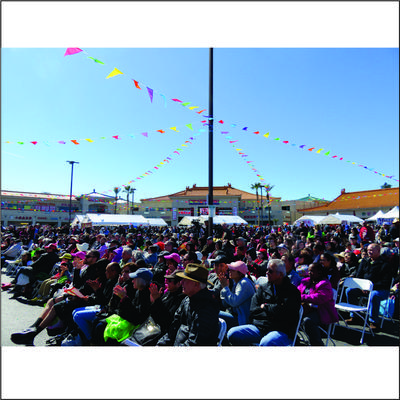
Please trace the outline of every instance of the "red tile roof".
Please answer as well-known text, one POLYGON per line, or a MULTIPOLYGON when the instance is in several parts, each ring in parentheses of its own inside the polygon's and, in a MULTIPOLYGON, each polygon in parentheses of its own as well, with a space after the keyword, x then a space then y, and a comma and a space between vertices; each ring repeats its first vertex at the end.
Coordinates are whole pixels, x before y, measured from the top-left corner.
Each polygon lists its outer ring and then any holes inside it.
POLYGON ((395 188, 391 188, 362 191, 343 193, 327 205, 317 207, 298 210, 298 212, 320 212, 338 210, 364 209, 393 207, 399 204, 399 187, 395 188))

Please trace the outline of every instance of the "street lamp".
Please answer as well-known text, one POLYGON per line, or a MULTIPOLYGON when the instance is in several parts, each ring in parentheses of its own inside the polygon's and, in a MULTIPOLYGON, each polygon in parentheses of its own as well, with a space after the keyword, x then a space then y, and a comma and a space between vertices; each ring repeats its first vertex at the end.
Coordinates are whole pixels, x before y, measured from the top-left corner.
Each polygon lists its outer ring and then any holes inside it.
POLYGON ((73 168, 75 163, 78 164, 79 164, 79 162, 73 161, 66 160, 68 161, 65 161, 71 165, 71 177, 70 194, 69 211, 69 227, 71 223, 71 219, 72 201, 72 194, 73 176, 73 168))

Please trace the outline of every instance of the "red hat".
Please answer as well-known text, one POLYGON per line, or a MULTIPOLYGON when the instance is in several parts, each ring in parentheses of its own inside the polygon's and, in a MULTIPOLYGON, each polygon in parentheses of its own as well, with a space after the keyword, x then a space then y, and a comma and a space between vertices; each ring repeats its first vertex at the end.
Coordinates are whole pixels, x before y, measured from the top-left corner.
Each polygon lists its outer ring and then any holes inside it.
POLYGON ((164 250, 164 246, 165 246, 163 242, 160 241, 156 243, 162 252, 164 250))

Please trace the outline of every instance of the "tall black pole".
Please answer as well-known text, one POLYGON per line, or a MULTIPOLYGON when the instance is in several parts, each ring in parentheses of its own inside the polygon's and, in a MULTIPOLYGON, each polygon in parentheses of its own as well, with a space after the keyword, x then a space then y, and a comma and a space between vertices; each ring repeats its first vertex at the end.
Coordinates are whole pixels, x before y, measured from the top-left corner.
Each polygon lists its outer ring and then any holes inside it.
POLYGON ((71 176, 70 193, 69 211, 69 221, 68 225, 70 226, 71 222, 71 218, 72 204, 72 195, 73 177, 73 168, 75 163, 79 164, 78 163, 80 162, 72 161, 68 161, 67 159, 67 161, 71 166, 71 176))
POLYGON ((208 229, 208 233, 211 237, 213 233, 213 217, 211 213, 211 208, 214 212, 213 191, 213 48, 209 48, 209 113, 208 111, 209 116, 209 189, 208 200, 209 210, 208 229))

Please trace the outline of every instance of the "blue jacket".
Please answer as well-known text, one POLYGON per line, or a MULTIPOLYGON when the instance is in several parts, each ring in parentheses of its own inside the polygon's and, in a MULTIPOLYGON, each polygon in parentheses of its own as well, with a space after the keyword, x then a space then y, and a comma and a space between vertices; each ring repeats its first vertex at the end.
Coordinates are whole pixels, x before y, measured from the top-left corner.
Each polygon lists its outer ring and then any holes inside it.
POLYGON ((250 279, 244 277, 243 279, 233 285, 232 290, 230 290, 228 286, 223 288, 220 293, 220 296, 224 305, 232 308, 233 314, 236 314, 238 318, 238 324, 243 325, 248 323, 250 312, 251 299, 255 292, 254 286, 250 279))

